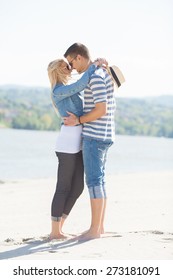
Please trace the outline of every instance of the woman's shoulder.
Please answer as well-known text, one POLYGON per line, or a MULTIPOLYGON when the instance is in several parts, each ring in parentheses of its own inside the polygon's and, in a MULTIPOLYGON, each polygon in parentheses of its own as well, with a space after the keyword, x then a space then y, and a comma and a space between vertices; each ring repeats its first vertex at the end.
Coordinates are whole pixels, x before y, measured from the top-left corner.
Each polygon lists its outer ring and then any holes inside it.
POLYGON ((53 93, 56 89, 56 91, 64 88, 62 87, 65 87, 64 84, 60 83, 62 84, 58 83, 60 84, 56 84, 52 89, 53 93))

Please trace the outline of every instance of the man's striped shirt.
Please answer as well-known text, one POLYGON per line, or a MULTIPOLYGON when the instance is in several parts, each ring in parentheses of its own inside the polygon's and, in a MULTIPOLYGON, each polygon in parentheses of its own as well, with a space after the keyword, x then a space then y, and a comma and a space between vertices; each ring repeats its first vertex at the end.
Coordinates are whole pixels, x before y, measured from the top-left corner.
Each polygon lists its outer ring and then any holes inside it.
POLYGON ((114 125, 115 104, 115 100, 114 87, 113 82, 110 76, 105 69, 99 68, 95 72, 91 77, 90 81, 84 91, 84 115, 91 111, 91 110, 95 108, 95 103, 106 102, 107 104, 107 114, 96 120, 90 122, 84 123, 83 128, 83 137, 88 137, 103 141, 114 141, 115 131, 114 125))

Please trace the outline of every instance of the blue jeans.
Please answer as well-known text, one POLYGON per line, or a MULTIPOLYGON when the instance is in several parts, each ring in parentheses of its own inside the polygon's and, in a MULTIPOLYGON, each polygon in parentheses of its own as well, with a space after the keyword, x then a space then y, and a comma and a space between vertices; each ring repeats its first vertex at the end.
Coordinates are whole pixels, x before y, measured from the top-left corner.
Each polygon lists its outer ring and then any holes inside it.
POLYGON ((105 167, 107 155, 107 152, 109 148, 112 144, 114 142, 106 142, 85 137, 83 139, 83 156, 84 168, 86 179, 86 183, 88 187, 89 191, 90 198, 106 198, 105 183, 105 167))

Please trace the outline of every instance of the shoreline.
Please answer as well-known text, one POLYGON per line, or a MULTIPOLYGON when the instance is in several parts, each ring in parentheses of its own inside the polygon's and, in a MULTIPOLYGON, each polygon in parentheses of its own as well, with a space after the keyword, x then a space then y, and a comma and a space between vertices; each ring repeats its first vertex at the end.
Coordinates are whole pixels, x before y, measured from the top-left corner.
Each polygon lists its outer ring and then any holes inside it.
MULTIPOLYGON (((164 260, 173 259, 173 204, 172 206, 173 196, 172 186, 173 178, 173 172, 151 173, 134 173, 110 175, 107 176, 107 185, 108 201, 106 214, 105 227, 106 232, 100 239, 96 239, 81 243, 75 241, 71 238, 65 241, 60 240, 46 241, 50 231, 50 207, 55 188, 55 178, 7 181, 0 185, 0 245, 1 249, 0 256, 0 260, 5 259, 35 259, 39 260, 46 259, 95 259, 99 260, 104 259, 157 259, 164 260)), ((75 234, 79 234, 88 228, 90 223, 90 207, 87 186, 84 191, 76 203, 65 224, 64 228, 64 232, 75 234)))

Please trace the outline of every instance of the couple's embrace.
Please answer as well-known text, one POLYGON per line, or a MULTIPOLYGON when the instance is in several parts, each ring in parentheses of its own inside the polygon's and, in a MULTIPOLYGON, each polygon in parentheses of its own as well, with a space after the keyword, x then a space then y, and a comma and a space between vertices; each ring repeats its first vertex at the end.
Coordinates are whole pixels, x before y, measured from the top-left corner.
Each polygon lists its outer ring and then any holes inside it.
POLYGON ((55 150, 58 160, 57 181, 55 193, 52 200, 51 211, 52 229, 50 235, 50 239, 63 239, 67 237, 62 230, 63 225, 76 201, 81 194, 84 188, 84 173, 87 187, 89 192, 91 209, 91 223, 90 228, 77 237, 82 240, 88 240, 101 237, 104 232, 104 219, 107 199, 105 185, 105 167, 107 152, 114 140, 115 131, 114 126, 115 100, 114 89, 115 85, 119 86, 116 79, 120 82, 119 83, 123 82, 123 76, 110 67, 105 59, 99 58, 92 63, 88 48, 84 45, 80 43, 75 43, 68 48, 64 55, 64 59, 58 59, 49 63, 48 68, 48 74, 51 86, 51 96, 54 108, 62 118, 62 125, 56 141, 56 145, 55 150), (80 74, 84 73, 80 79, 74 83, 69 83, 73 68, 80 74), (80 93, 84 91, 83 95, 80 93))

